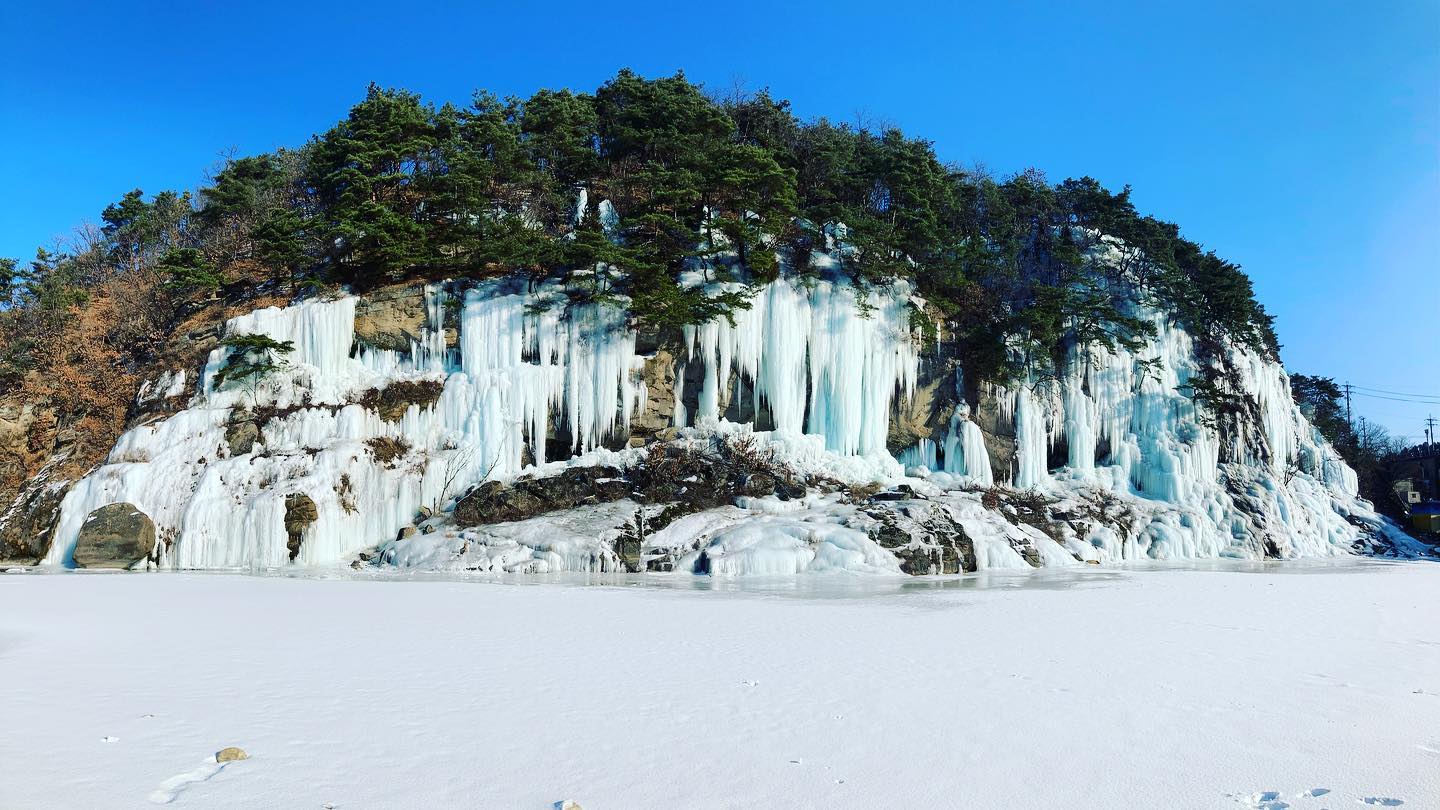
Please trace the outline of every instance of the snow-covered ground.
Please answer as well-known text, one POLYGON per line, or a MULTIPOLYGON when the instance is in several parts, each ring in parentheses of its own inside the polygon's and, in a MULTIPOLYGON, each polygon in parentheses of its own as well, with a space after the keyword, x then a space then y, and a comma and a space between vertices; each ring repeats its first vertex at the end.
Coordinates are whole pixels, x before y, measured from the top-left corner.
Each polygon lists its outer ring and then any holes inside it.
POLYGON ((156 801, 206 808, 546 808, 571 799, 587 810, 647 808, 1340 808, 1366 806, 1440 807, 1440 563, 1344 563, 1177 570, 1075 570, 938 579, 819 575, 771 580, 635 576, 590 586, 581 582, 317 579, 191 574, 14 574, 0 580, 0 808, 145 807, 156 801), (227 745, 244 748, 251 758, 220 766, 211 757, 227 745))

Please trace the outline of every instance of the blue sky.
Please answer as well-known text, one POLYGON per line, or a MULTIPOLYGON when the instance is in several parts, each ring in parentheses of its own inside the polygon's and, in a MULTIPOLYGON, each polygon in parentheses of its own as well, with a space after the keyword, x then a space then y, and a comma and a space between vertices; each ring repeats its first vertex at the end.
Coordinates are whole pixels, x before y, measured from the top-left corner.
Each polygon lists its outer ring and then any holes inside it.
MULTIPOLYGON (((432 101, 465 101, 475 87, 523 96, 543 86, 591 90, 624 65, 650 76, 679 71, 712 87, 768 87, 805 117, 885 120, 933 141, 942 158, 1006 174, 1035 166, 1055 180, 1088 174, 1115 188, 1130 183, 1140 210, 1179 223, 1184 233, 1245 267, 1277 322, 1288 367, 1380 389, 1440 397, 1440 4, 1433 0, 1355 2, 1075 3, 603 3, 303 3, 84 3, 19 0, 0 8, 0 146, 7 158, 0 174, 0 255, 26 258, 131 189, 193 188, 226 149, 252 153, 300 143, 344 115, 370 81, 417 90, 432 101)), ((1422 416, 1440 407, 1357 397, 1357 409, 1398 432, 1418 436, 1422 416)))

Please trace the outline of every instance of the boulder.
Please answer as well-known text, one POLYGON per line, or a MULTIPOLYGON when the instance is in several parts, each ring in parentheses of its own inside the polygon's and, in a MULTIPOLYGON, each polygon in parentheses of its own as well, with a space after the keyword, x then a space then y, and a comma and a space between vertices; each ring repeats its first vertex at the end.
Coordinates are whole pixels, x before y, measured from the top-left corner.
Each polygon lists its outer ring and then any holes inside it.
POLYGON ((249 420, 232 422, 226 427, 225 440, 232 457, 250 453, 260 438, 260 430, 254 422, 249 420))
POLYGON ((77 566, 88 568, 128 568, 137 562, 154 556, 157 535, 153 521, 135 506, 128 503, 117 503, 100 507, 87 516, 80 529, 73 554, 73 560, 77 566))

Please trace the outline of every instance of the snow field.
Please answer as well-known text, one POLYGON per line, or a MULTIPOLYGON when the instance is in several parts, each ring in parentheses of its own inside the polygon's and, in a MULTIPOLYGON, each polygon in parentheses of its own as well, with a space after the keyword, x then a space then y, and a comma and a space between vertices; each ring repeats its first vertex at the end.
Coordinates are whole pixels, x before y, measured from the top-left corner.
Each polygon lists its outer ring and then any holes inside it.
POLYGON ((0 790, 3 808, 147 807, 164 798, 174 807, 404 807, 547 808, 568 799, 589 810, 776 807, 1211 808, 1437 807, 1440 795, 1440 564, 1417 562, 1254 566, 1253 571, 1075 569, 941 579, 888 577, 616 578, 609 587, 481 582, 273 578, 202 574, 0 575, 0 790), (206 758, 232 744, 251 755, 216 772, 206 758))

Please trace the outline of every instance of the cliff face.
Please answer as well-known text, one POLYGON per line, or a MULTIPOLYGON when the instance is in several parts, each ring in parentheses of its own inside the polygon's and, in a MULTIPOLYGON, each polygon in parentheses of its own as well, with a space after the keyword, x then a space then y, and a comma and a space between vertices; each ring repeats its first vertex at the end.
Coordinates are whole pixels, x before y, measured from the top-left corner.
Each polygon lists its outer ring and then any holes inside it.
MULTIPOLYGON (((0 520, 0 533, 36 539, 10 545, 10 557, 42 552, 49 564, 68 565, 97 542, 98 510, 128 503, 127 519, 154 532, 143 565, 179 568, 263 567, 351 562, 522 571, 647 569, 739 573, 840 569, 919 573, 1144 559, 1293 557, 1419 551, 1356 496, 1355 476, 1294 405, 1280 364, 1233 345, 1202 346, 1164 314, 1133 301, 1129 314, 1154 325, 1154 337, 1135 349, 1077 346, 1002 386, 966 378, 964 359, 946 334, 922 339, 912 315, 927 309, 904 282, 862 293, 839 277, 833 251, 813 256, 819 279, 782 279, 756 288, 749 310, 669 336, 635 334, 620 311, 604 305, 563 306, 564 290, 503 280, 435 282, 260 309, 226 321, 226 335, 255 334, 293 343, 293 353, 254 390, 214 383, 230 349, 214 347, 202 368, 164 368, 140 390, 139 402, 170 402, 123 433, 102 465, 74 481, 34 479, 0 520), (1221 381, 1225 408, 1196 403, 1195 380, 1221 381)), ((0 437, 6 449, 32 445, 43 410, 0 411, 0 437)), ((1123 246, 1098 238, 1091 250, 1099 262, 1123 246)))

